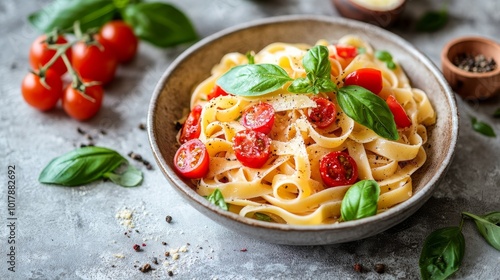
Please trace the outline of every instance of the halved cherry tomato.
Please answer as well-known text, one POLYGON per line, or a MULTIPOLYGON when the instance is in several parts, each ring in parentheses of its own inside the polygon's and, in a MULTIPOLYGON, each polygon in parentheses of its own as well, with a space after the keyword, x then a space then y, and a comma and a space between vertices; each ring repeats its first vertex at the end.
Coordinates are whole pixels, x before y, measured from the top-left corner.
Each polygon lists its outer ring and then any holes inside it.
POLYGON ((372 68, 362 68, 352 72, 346 76, 344 83, 345 86, 352 85, 357 85, 369 90, 374 93, 379 94, 382 89, 383 85, 382 74, 380 70, 372 68))
POLYGON ((325 155, 320 161, 320 174, 323 181, 327 188, 332 187, 355 184, 358 178, 358 170, 357 165, 353 158, 349 154, 339 151, 331 152, 325 155))
POLYGON ((200 118, 202 110, 203 109, 201 105, 196 105, 191 111, 183 125, 179 141, 180 141, 181 144, 186 142, 192 139, 198 138, 199 137, 201 133, 200 118))
POLYGON ((112 47, 104 40, 99 35, 95 35, 95 39, 100 46, 99 46, 94 43, 78 42, 73 46, 72 55, 72 64, 75 69, 83 79, 88 80, 101 82, 103 85, 109 83, 114 78, 118 63, 118 61, 112 47))
POLYGON ((270 154, 270 148, 271 140, 266 134, 252 130, 248 129, 241 131, 237 132, 233 139, 233 148, 236 156, 239 161, 245 166, 252 168, 259 168, 263 166, 269 158, 270 154))
POLYGON ((61 98, 63 89, 63 84, 60 75, 50 68, 45 72, 45 81, 47 88, 42 84, 40 80, 40 76, 30 72, 25 77, 22 82, 21 89, 24 100, 30 105, 42 111, 50 110, 56 106, 59 99, 61 98))
POLYGON ((326 98, 313 96, 315 97, 310 98, 317 103, 317 107, 307 109, 307 112, 309 120, 312 124, 319 128, 325 128, 332 124, 335 121, 337 112, 335 104, 326 98))
POLYGON ((268 103, 264 102, 260 102, 247 108, 243 111, 241 121, 242 125, 248 129, 250 129, 267 134, 271 131, 275 120, 275 111, 272 105, 268 103))
POLYGON ((85 87, 85 91, 83 94, 80 90, 73 88, 70 83, 64 92, 62 99, 62 103, 64 111, 73 118, 82 121, 92 118, 98 112, 101 107, 104 92, 102 86, 98 85, 88 86, 85 87))
MULTIPOLYGON (((59 35, 55 41, 55 38, 47 37, 45 34, 38 37, 32 44, 30 48, 29 55, 29 59, 31 67, 35 70, 37 70, 51 60, 54 55, 56 54, 56 50, 48 48, 48 40, 54 40, 49 43, 61 44, 68 43, 64 36, 59 35)), ((60 56, 50 68, 61 76, 67 71, 66 64, 65 66, 64 62, 60 56)), ((71 49, 68 49, 65 53, 70 61, 72 54, 71 49)))
POLYGON ((401 104, 399 103, 393 95, 389 95, 386 101, 389 107, 389 108, 394 116, 394 119, 397 127, 401 128, 405 128, 411 126, 412 123, 401 104))
POLYGON ((121 20, 113 20, 103 25, 99 32, 102 39, 108 42, 108 43, 113 49, 116 54, 117 58, 119 62, 127 62, 133 59, 137 52, 139 40, 134 33, 133 29, 128 24, 121 20))
POLYGON ((205 145, 201 140, 197 139, 191 139, 180 146, 176 153, 174 157, 174 166, 176 171, 182 176, 186 178, 193 179, 202 178, 208 173, 209 169, 209 155, 207 149, 205 145))
POLYGON ((223 90, 220 86, 216 85, 215 85, 211 92, 207 95, 207 99, 210 100, 217 97, 222 96, 226 96, 229 94, 223 90))
POLYGON ((357 49, 356 47, 347 45, 336 45, 337 55, 342 58, 347 59, 354 58, 358 54, 357 49))

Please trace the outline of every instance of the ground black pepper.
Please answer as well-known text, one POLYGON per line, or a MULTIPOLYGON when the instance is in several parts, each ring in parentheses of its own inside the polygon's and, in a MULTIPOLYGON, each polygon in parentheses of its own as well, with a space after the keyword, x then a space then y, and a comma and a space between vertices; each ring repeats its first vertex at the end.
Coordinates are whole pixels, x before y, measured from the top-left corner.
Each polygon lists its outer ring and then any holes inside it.
POLYGON ((168 276, 173 276, 174 275, 172 271, 170 269, 168 272, 168 276))
POLYGON ((171 223, 172 219, 173 218, 169 215, 166 216, 166 221, 167 223, 171 223))
POLYGON ((487 58, 481 54, 477 55, 473 55, 465 53, 460 53, 453 59, 453 64, 459 68, 466 71, 476 73, 482 73, 489 72, 495 70, 497 66, 495 60, 492 58, 487 58))

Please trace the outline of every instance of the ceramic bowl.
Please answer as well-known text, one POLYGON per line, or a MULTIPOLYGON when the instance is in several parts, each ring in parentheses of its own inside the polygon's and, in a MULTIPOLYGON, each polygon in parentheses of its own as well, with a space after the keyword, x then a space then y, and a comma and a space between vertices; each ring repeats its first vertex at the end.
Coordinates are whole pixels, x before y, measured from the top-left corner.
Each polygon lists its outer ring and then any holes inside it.
POLYGON ((400 17, 404 9, 407 0, 394 0, 393 3, 388 6, 376 6, 364 3, 368 1, 358 0, 332 0, 333 4, 339 13, 344 17, 365 22, 383 27, 389 27, 400 17))
POLYGON ((445 77, 451 86, 453 90, 465 99, 471 99, 475 100, 486 99, 496 95, 500 93, 500 64, 500 44, 488 38, 473 36, 460 37, 453 40, 446 44, 442 51, 441 56, 442 70, 445 77), (454 61, 458 55, 467 54, 471 56, 482 55, 489 59, 493 58, 497 65, 493 71, 478 73, 466 71, 456 66, 454 61))
POLYGON ((150 144, 156 161, 172 188, 196 209, 221 225, 245 235, 272 243, 295 245, 315 245, 341 243, 365 238, 381 232, 395 225, 410 216, 429 199, 450 163, 454 152, 458 131, 458 117, 455 97, 441 73, 429 59, 401 38, 381 28, 369 24, 345 19, 322 16, 283 16, 264 19, 230 28, 207 37, 195 44, 178 57, 168 68, 159 81, 152 95, 148 114, 148 131, 150 144), (177 148, 175 121, 182 117, 183 108, 189 108, 190 94, 195 86, 208 77, 213 66, 218 63, 224 54, 231 52, 245 53, 250 50, 259 50, 273 42, 305 43, 314 44, 319 38, 336 39, 347 34, 356 34, 363 37, 376 48, 382 48, 391 52, 408 74, 414 86, 422 89, 429 93, 429 98, 438 114, 437 123, 429 129, 428 159, 423 167, 413 175, 414 195, 408 200, 384 212, 368 218, 335 224, 307 226, 290 225, 265 222, 243 217, 215 206, 196 193, 189 181, 181 179, 173 170, 173 158, 177 148))

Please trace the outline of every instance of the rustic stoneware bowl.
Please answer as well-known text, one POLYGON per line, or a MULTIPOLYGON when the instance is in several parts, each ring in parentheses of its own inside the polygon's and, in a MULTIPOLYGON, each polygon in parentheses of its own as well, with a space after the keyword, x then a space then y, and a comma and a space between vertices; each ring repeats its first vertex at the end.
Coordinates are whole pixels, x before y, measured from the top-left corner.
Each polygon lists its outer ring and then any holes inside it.
POLYGON ((453 40, 446 44, 442 51, 441 56, 442 70, 445 77, 451 86, 453 90, 465 99, 479 100, 489 98, 500 93, 500 44, 488 38, 473 36, 460 37, 453 40), (467 54, 472 56, 483 55, 488 59, 493 58, 497 65, 496 69, 492 71, 480 73, 469 72, 458 67, 454 64, 454 59, 460 54, 467 54))
POLYGON ((332 0, 333 4, 339 13, 344 17, 369 23, 383 27, 387 27, 392 25, 401 15, 404 9, 407 0, 396 0, 395 3, 389 6, 383 7, 370 6, 369 4, 365 4, 364 1, 350 0, 332 0))
POLYGON ((458 117, 456 103, 453 93, 438 69, 422 54, 407 42, 395 35, 375 26, 347 19, 316 16, 285 16, 264 19, 230 28, 205 38, 194 45, 182 54, 170 65, 157 84, 150 102, 148 121, 148 131, 150 143, 154 156, 161 170, 176 191, 197 210, 223 226, 254 238, 273 243, 296 245, 314 245, 339 243, 362 239, 379 233, 397 224, 410 216, 429 199, 450 163, 455 149, 458 131, 458 117), (347 34, 356 34, 365 38, 376 48, 390 51, 406 71, 414 86, 426 91, 438 115, 437 122, 429 131, 428 159, 423 167, 413 175, 414 185, 414 195, 408 200, 384 212, 369 218, 329 225, 302 226, 271 223, 251 219, 220 209, 195 192, 190 182, 177 176, 173 168, 173 158, 177 148, 175 121, 182 117, 183 109, 189 107, 190 94, 195 86, 210 75, 211 68, 218 63, 224 54, 231 52, 245 53, 251 50, 257 51, 273 42, 306 43, 313 44, 320 38, 333 40, 347 34))

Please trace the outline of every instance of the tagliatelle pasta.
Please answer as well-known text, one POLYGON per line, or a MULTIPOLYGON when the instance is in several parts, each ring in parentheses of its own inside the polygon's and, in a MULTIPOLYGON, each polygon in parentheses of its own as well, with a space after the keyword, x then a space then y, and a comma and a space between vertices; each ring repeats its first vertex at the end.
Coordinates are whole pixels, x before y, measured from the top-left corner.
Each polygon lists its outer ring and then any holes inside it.
MULTIPOLYGON (((409 80, 400 66, 389 68, 387 63, 376 58, 372 46, 360 37, 349 35, 339 39, 335 44, 320 39, 316 44, 328 47, 332 81, 340 88, 349 74, 359 69, 368 68, 379 69, 382 74, 383 87, 378 95, 385 100, 391 95, 400 103, 411 121, 410 127, 398 128, 399 140, 386 139, 347 116, 338 104, 336 92, 298 94, 287 91, 288 84, 272 92, 259 96, 222 95, 209 100, 208 96, 221 76, 235 66, 249 64, 249 56, 239 53, 228 53, 213 69, 211 75, 194 89, 191 100, 191 108, 202 105, 199 139, 205 144, 209 155, 209 171, 203 178, 195 179, 196 191, 204 197, 219 189, 231 211, 250 218, 257 218, 261 214, 275 222, 303 225, 333 223, 339 220, 341 202, 350 185, 327 187, 320 174, 320 161, 326 155, 334 151, 343 151, 353 158, 357 166, 358 180, 372 179, 378 182, 380 189, 378 208, 381 212, 412 197, 412 174, 426 162, 426 153, 423 146, 427 140, 427 126, 434 124, 436 115, 424 91, 411 86, 409 80), (235 156, 233 139, 237 132, 245 130, 240 119, 245 108, 262 102, 271 104, 275 112, 275 121, 269 134, 271 155, 261 168, 251 168, 243 165, 235 156), (319 128, 308 119, 307 110, 317 106, 313 96, 323 96, 334 103, 337 111, 336 122, 324 128, 319 128), (349 46, 364 50, 351 57, 342 57, 337 46, 349 46)), ((312 46, 305 44, 278 43, 269 45, 253 55, 255 65, 265 63, 278 65, 293 79, 307 76, 301 59, 312 46)))

